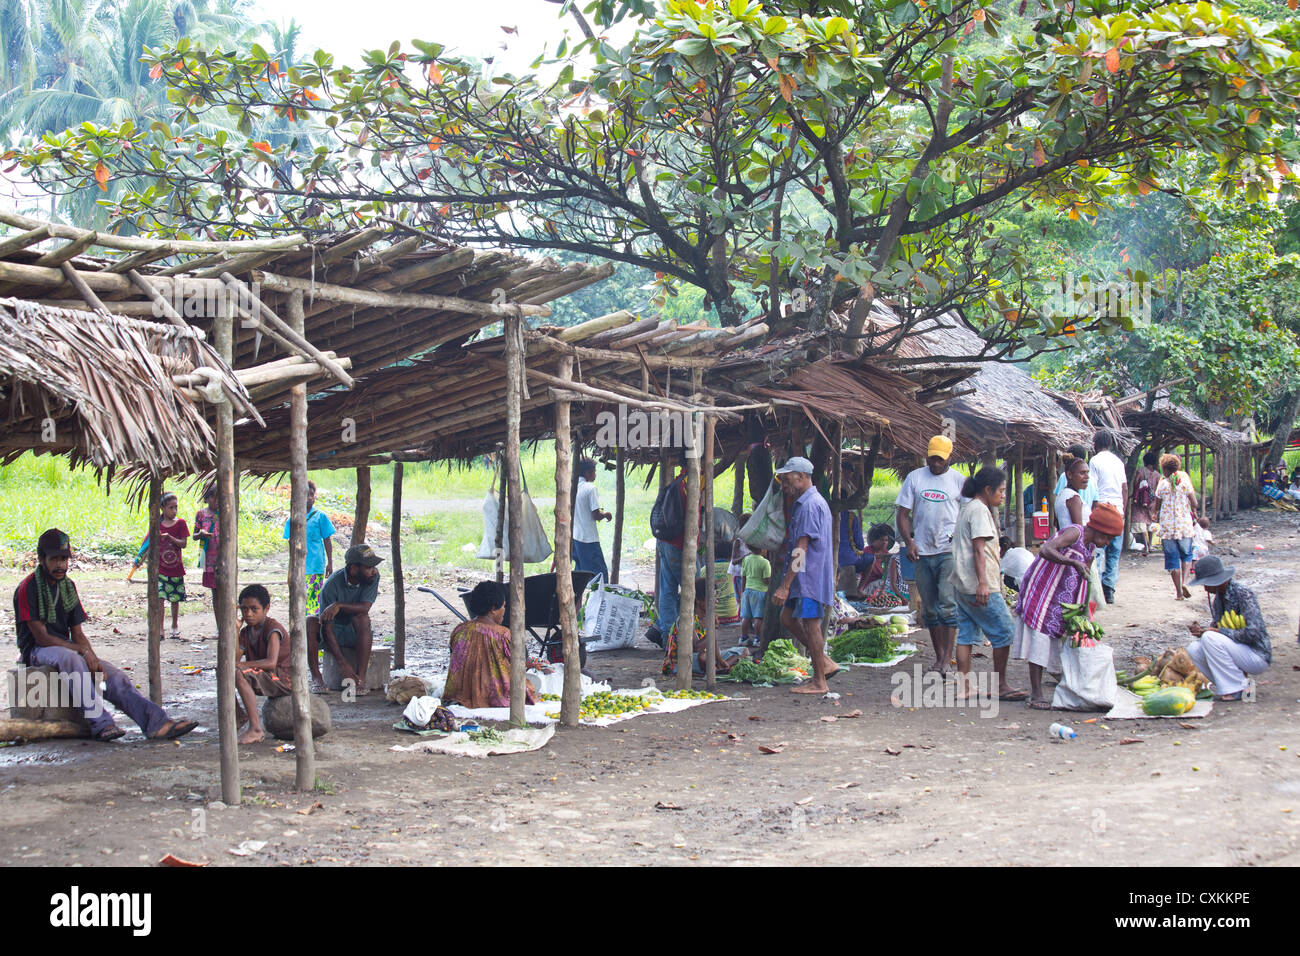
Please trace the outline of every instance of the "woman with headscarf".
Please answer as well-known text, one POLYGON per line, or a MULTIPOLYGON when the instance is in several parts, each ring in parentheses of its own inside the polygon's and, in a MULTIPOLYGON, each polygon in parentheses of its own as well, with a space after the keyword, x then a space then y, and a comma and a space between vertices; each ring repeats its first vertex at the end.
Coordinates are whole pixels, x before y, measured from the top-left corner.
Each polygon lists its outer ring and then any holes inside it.
POLYGON ((1192 596, 1184 580, 1189 571, 1184 571, 1193 563, 1192 546, 1197 499, 1190 477, 1181 468, 1181 459, 1172 453, 1160 457, 1160 469, 1164 476, 1156 488, 1155 496, 1159 503, 1159 522, 1165 569, 1170 572, 1175 592, 1175 600, 1181 601, 1192 596))
POLYGON ((1012 648, 1013 657, 1028 661, 1031 687, 1029 707, 1041 710, 1051 709, 1051 699, 1043 694, 1042 672, 1060 673, 1060 652, 1065 632, 1062 603, 1084 603, 1089 597, 1089 569, 1097 549, 1106 547, 1114 537, 1123 533, 1123 516, 1115 506, 1099 502, 1092 506, 1087 525, 1069 524, 1044 544, 1023 578, 1016 607, 1017 619, 1012 648))

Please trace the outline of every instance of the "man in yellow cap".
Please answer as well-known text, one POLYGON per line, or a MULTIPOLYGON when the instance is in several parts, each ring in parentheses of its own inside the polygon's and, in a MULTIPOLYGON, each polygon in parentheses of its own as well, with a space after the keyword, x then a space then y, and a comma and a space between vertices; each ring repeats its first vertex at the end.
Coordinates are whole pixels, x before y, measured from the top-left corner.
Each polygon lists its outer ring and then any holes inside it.
POLYGON ((925 626, 929 629, 936 658, 934 668, 946 677, 951 663, 957 623, 956 598, 951 579, 953 535, 957 520, 964 477, 948 465, 954 443, 944 435, 935 435, 928 444, 926 466, 910 472, 905 479, 896 500, 896 524, 908 558, 915 563, 915 583, 922 604, 925 626))

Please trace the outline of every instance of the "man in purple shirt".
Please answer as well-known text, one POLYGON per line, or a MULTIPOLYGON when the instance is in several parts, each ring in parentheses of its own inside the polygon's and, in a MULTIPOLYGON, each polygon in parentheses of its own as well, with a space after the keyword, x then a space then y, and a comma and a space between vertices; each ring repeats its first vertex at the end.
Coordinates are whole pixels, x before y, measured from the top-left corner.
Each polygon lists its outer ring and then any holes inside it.
POLYGON ((814 671, 813 680, 791 689, 793 693, 824 694, 828 692, 827 679, 840 669, 825 653, 822 632, 822 618, 834 599, 834 566, 831 548, 832 520, 829 506, 812 483, 813 466, 806 458, 792 457, 776 472, 787 494, 794 502, 787 527, 788 547, 784 578, 772 597, 773 604, 784 605, 781 616, 782 625, 807 649, 814 671))

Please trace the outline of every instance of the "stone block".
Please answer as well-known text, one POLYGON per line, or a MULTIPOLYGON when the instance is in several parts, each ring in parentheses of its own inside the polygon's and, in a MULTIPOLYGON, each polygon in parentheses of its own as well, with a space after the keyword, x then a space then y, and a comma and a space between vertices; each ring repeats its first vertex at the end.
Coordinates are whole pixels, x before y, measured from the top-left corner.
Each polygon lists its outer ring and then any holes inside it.
MULTIPOLYGON (((294 717, 291 697, 287 696, 267 698, 262 705, 261 714, 262 722, 266 732, 281 740, 294 741, 294 717)), ((310 695, 310 707, 313 739, 320 737, 332 730, 332 722, 329 707, 325 700, 319 695, 310 695)))
POLYGON ((75 674, 62 674, 50 666, 22 666, 8 670, 6 677, 7 698, 10 704, 9 714, 12 719, 39 720, 66 720, 88 725, 83 713, 81 677, 75 674))
MULTIPOLYGON (((367 690, 383 690, 388 683, 391 669, 392 648, 387 646, 374 646, 371 652, 366 677, 367 690)), ((326 650, 322 667, 322 675, 327 688, 334 690, 342 690, 342 676, 339 666, 333 655, 326 650)), ((350 665, 355 667, 356 661, 354 649, 345 647, 340 649, 347 658, 350 665)))

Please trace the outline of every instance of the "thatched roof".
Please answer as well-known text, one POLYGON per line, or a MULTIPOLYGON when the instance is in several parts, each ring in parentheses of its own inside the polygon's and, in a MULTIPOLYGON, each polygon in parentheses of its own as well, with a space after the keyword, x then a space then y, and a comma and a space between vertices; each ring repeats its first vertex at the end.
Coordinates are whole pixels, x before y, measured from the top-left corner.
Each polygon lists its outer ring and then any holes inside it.
POLYGON ((123 317, 51 307, 17 299, 0 299, 0 400, 6 404, 6 416, 0 430, 0 462, 9 462, 26 451, 67 454, 74 464, 87 464, 97 469, 132 469, 158 476, 206 471, 213 463, 213 434, 199 407, 172 378, 205 366, 225 387, 247 399, 247 393, 197 332, 123 317))
MULTIPOLYGON (((940 413, 954 418, 959 434, 966 433, 981 452, 999 452, 1015 445, 1030 453, 1065 449, 1075 443, 1091 444, 1093 428, 1063 408, 1048 391, 1017 365, 999 361, 970 363, 963 360, 982 351, 983 339, 951 313, 922 331, 908 335, 899 345, 896 358, 902 361, 899 367, 911 370, 944 369, 956 358, 958 366, 973 367, 975 372, 961 384, 959 396, 939 407, 940 413)), ((868 328, 885 337, 898 323, 886 309, 873 310, 868 328)))
POLYGON ((1148 436, 1152 444, 1162 447, 1171 447, 1178 444, 1202 444, 1216 451, 1248 444, 1249 440, 1246 435, 1205 419, 1185 407, 1170 401, 1167 391, 1158 391, 1150 404, 1141 392, 1131 396, 1134 400, 1121 399, 1121 412, 1126 424, 1135 431, 1148 436))

